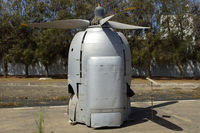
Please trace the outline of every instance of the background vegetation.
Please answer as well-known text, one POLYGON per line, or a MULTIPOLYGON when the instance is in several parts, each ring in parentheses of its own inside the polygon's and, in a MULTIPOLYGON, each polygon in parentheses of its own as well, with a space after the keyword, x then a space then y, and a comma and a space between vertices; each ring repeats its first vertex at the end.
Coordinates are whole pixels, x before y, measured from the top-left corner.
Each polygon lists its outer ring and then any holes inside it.
MULTIPOLYGON (((190 60, 194 63, 200 62, 200 17, 199 19, 200 11, 199 3, 194 0, 101 0, 102 5, 107 11, 107 15, 117 13, 127 7, 134 6, 138 8, 134 10, 126 13, 113 20, 122 21, 120 22, 143 26, 147 26, 151 27, 151 30, 145 31, 122 31, 128 38, 130 44, 132 55, 132 63, 135 68, 145 68, 147 76, 151 76, 151 68, 153 63, 155 62, 159 64, 174 64, 178 66, 182 76, 184 76, 183 64, 190 60), (173 15, 177 16, 173 20, 173 24, 171 24, 172 16, 173 15), (188 34, 188 29, 192 29, 190 34, 188 34)), ((8 63, 22 63, 25 67, 26 77, 28 77, 29 65, 34 65, 39 62, 44 65, 46 72, 46 76, 48 76, 48 66, 61 59, 67 64, 69 46, 73 36, 78 30, 65 30, 43 29, 38 29, 26 28, 20 25, 24 23, 43 22, 55 20, 76 18, 80 18, 92 20, 95 7, 97 6, 98 0, 19 0, 11 1, 9 0, 0 0, 0 61, 2 59, 4 75, 6 78, 8 63)))

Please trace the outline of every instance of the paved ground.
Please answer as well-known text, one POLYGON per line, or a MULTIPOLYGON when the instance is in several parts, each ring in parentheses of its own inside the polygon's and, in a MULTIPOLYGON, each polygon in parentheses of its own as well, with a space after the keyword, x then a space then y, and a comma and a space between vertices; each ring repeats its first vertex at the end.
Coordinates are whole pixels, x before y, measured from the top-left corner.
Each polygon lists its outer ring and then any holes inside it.
POLYGON ((66 112, 67 106, 50 106, 36 107, 14 108, 0 108, 0 133, 37 133, 36 119, 38 121, 40 112, 43 112, 44 118, 44 125, 45 133, 100 133, 98 132, 105 133, 150 133, 171 133, 175 132, 186 133, 195 133, 199 132, 200 128, 200 100, 189 100, 187 101, 155 102, 153 111, 149 106, 152 104, 145 102, 132 102, 132 108, 133 112, 131 116, 129 121, 124 124, 121 128, 111 128, 97 129, 95 130, 84 125, 77 124, 73 126, 68 123, 68 118, 66 112), (154 115, 152 120, 152 111, 154 115))

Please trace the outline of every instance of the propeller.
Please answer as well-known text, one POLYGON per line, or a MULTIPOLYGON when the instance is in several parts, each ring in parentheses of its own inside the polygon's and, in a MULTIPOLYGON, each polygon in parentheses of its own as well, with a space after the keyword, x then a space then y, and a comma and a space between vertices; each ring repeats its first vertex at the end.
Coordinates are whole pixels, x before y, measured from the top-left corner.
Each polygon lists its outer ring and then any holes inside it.
POLYGON ((108 21, 109 26, 116 29, 134 29, 132 30, 141 29, 150 29, 150 27, 145 27, 137 26, 126 24, 121 23, 113 21, 108 21))
POLYGON ((115 16, 117 16, 124 13, 124 12, 128 12, 127 11, 136 9, 136 7, 128 7, 130 8, 125 8, 124 10, 117 14, 109 16, 105 18, 100 20, 100 24, 101 26, 107 22, 112 18, 115 16))
POLYGON ((100 20, 100 24, 101 26, 105 24, 107 22, 116 15, 112 15, 110 16, 109 16, 105 18, 100 20))
MULTIPOLYGON (((45 28, 62 29, 70 29, 85 28, 91 25, 91 22, 89 20, 79 19, 69 19, 67 20, 58 20, 50 22, 39 23, 23 24, 21 25, 28 27, 45 28)), ((121 23, 113 21, 108 21, 111 19, 115 16, 119 15, 130 10, 137 9, 134 7, 130 7, 125 9, 119 13, 117 14, 111 15, 107 17, 103 18, 103 17, 105 14, 105 9, 103 8, 99 5, 95 10, 95 13, 101 16, 94 16, 97 18, 94 18, 95 22, 101 26, 105 25, 105 24, 111 27, 111 28, 120 29, 148 29, 151 27, 145 27, 137 26, 126 24, 121 23)))
POLYGON ((70 29, 83 28, 88 27, 90 25, 90 21, 89 20, 79 19, 70 19, 66 20, 60 20, 49 22, 39 23, 23 24, 21 25, 28 27, 46 28, 62 29, 70 29))
POLYGON ((108 21, 115 16, 117 16, 121 14, 130 10, 133 10, 137 8, 135 7, 129 7, 125 9, 121 12, 117 14, 109 16, 105 18, 100 20, 100 24, 101 26, 105 24, 107 21, 108 25, 112 28, 119 29, 134 29, 132 30, 141 29, 150 29, 150 27, 135 26, 133 25, 125 24, 113 21, 108 21))

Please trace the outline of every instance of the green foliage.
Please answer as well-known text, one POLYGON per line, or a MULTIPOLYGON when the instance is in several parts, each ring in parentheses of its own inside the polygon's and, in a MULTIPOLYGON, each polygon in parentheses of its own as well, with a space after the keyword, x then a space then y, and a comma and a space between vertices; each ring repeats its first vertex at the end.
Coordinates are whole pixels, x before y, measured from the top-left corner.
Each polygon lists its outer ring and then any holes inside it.
MULTIPOLYGON (((112 19, 114 20, 126 23, 143 26, 147 26, 151 27, 151 30, 145 31, 138 30, 134 31, 130 31, 126 30, 122 32, 127 36, 129 35, 128 41, 129 39, 132 55, 132 63, 134 67, 139 67, 146 68, 147 76, 151 76, 151 72, 152 62, 155 61, 160 64, 167 63, 177 64, 181 70, 183 64, 189 60, 196 61, 200 61, 200 50, 199 27, 200 22, 199 15, 199 4, 188 0, 110 0, 101 0, 103 6, 107 11, 107 15, 109 15, 121 12, 125 8, 134 6, 137 9, 126 12, 112 19), (186 30, 193 28, 193 34, 188 36, 186 30), (194 41, 197 45, 192 45, 193 41, 192 36, 197 37, 194 41), (193 18, 194 23, 192 26, 189 18, 193 18), (174 18, 171 16, 173 15, 177 16, 174 18), (164 18, 164 22, 160 20, 164 18), (173 25, 171 22, 173 19, 173 25)), ((98 1, 90 0, 33 0, 20 0, 10 1, 0 0, 0 57, 4 62, 4 69, 6 74, 6 67, 8 62, 19 63, 23 63, 26 67, 26 75, 28 75, 28 66, 33 65, 38 62, 42 63, 45 67, 46 71, 46 76, 48 76, 48 66, 56 62, 61 59, 67 63, 68 53, 69 46, 73 36, 79 30, 67 30, 37 29, 25 28, 21 26, 21 23, 44 22, 54 20, 77 18, 87 19, 91 20, 94 16, 94 11, 98 1)))
POLYGON ((179 0, 175 1, 171 0, 156 0, 142 1, 136 0, 131 3, 139 8, 134 11, 137 15, 131 18, 139 25, 149 26, 153 28, 145 34, 139 31, 136 31, 133 38, 128 40, 132 42, 131 46, 132 50, 132 58, 133 66, 145 68, 147 73, 147 76, 151 76, 151 73, 152 61, 156 61, 156 63, 161 64, 177 64, 181 72, 182 77, 184 75, 183 64, 192 58, 193 47, 192 40, 192 35, 188 34, 191 30, 192 27, 191 22, 191 16, 189 13, 189 0, 179 0))
POLYGON ((40 112, 40 117, 38 121, 37 120, 35 121, 37 126, 38 132, 39 133, 44 133, 44 128, 43 124, 44 124, 43 114, 44 113, 40 112))
POLYGON ((34 53, 35 49, 36 49, 36 45, 33 39, 32 38, 32 32, 31 30, 21 26, 20 25, 16 32, 17 36, 15 37, 16 43, 16 44, 12 46, 9 50, 9 55, 13 62, 17 63, 21 63, 29 65, 34 65, 36 61, 34 53))
POLYGON ((39 58, 42 64, 46 65, 50 65, 55 62, 58 58, 58 54, 60 50, 59 45, 59 41, 57 37, 58 32, 56 31, 58 30, 46 29, 48 30, 43 30, 36 35, 35 38, 37 45, 36 54, 37 58, 39 58))
POLYGON ((200 35, 200 16, 199 18, 200 12, 200 2, 193 1, 191 5, 191 12, 193 15, 193 24, 194 22, 193 29, 193 34, 195 37, 195 41, 196 45, 194 46, 193 47, 193 54, 191 60, 193 60, 196 64, 196 62, 200 62, 200 38, 199 33, 200 35))

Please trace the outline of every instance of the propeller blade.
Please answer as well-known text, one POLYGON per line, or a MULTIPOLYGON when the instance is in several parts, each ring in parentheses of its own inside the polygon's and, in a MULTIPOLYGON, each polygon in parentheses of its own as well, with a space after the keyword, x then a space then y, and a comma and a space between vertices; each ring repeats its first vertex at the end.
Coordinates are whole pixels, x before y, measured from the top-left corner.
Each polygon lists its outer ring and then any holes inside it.
POLYGON ((135 7, 127 7, 129 8, 125 8, 123 11, 133 10, 137 8, 135 7))
POLYGON ((113 21, 108 21, 108 23, 110 26, 111 27, 117 29, 131 29, 135 30, 140 29, 150 29, 150 27, 145 27, 137 26, 126 24, 121 23, 113 21))
POLYGON ((110 16, 109 16, 100 20, 100 24, 101 26, 107 22, 108 21, 116 15, 112 15, 110 16))
POLYGON ((78 19, 71 19, 67 20, 60 20, 49 22, 39 23, 23 24, 21 25, 28 27, 44 28, 60 29, 69 29, 82 28, 86 27, 90 25, 90 22, 88 20, 78 19))
POLYGON ((127 11, 136 9, 136 7, 131 7, 127 8, 122 11, 121 12, 114 15, 109 16, 100 20, 100 24, 101 26, 107 22, 112 18, 115 16, 117 16, 127 11))

